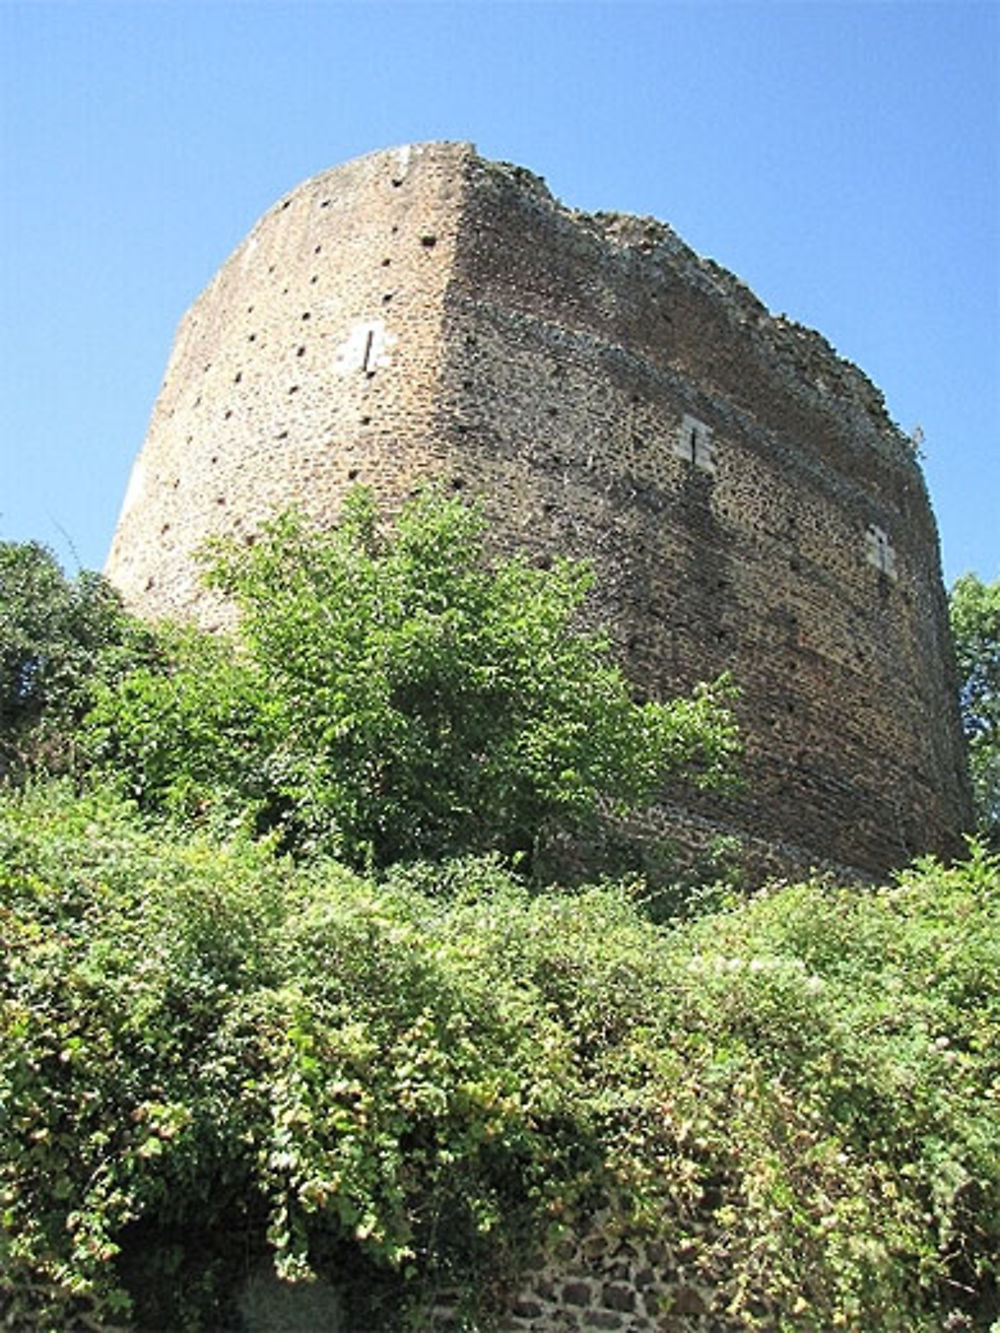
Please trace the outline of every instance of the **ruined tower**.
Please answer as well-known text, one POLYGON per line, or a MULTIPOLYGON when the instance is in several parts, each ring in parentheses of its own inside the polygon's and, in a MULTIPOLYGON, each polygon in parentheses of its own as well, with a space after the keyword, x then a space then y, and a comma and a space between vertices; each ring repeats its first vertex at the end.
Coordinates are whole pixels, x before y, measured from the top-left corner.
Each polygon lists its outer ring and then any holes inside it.
POLYGON ((191 552, 213 532, 251 533, 276 509, 294 502, 322 523, 334 521, 345 489, 363 481, 394 506, 430 475, 468 496, 482 496, 500 544, 589 557, 597 573, 597 616, 607 624, 638 687, 665 698, 728 668, 743 692, 738 711, 747 742, 747 789, 728 801, 667 794, 655 817, 683 843, 736 832, 759 862, 787 866, 822 860, 876 874, 924 849, 949 849, 970 814, 936 532, 918 462, 870 381, 815 333, 772 315, 734 276, 690 250, 667 225, 650 219, 569 211, 524 169, 481 160, 470 144, 432 143, 373 154, 308 180, 266 213, 184 317, 114 537, 106 571, 135 609, 149 614, 216 614, 198 584, 191 552))

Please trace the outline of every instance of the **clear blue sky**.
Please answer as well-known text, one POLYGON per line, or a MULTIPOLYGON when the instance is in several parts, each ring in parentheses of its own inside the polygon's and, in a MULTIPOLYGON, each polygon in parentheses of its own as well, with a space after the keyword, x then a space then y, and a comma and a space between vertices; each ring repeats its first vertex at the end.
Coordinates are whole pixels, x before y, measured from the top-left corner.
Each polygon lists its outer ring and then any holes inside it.
POLYGON ((926 471, 940 526, 946 579, 972 568, 988 579, 1000 576, 1000 340, 998 334, 1000 8, 991 3, 783 3, 779 0, 663 3, 282 3, 21 3, 0 0, 0 535, 46 541, 70 566, 101 567, 180 315, 264 209, 299 180, 355 155, 390 145, 432 138, 472 139, 485 155, 530 166, 571 206, 632 211, 665 219, 695 248, 738 273, 770 307, 818 329, 880 385, 897 422, 925 431, 926 471))

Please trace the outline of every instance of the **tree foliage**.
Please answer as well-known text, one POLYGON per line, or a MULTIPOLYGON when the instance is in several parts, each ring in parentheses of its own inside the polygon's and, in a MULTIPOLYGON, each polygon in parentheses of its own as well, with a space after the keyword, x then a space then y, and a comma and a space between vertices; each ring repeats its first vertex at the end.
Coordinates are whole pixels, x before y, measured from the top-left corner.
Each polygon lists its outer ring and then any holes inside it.
POLYGON ((394 869, 380 884, 331 862, 289 863, 266 843, 148 830, 118 801, 50 785, 0 802, 0 1327, 218 1330, 238 1326, 233 1294, 256 1259, 269 1253, 289 1281, 325 1276, 353 1302, 351 1326, 391 1329, 447 1285, 485 1299, 552 1230, 613 1197, 620 1221, 684 1254, 689 1277, 717 1291, 712 1327, 822 1333, 839 1328, 925 1333, 987 1327, 996 1310, 1000 1231, 1000 864, 984 854, 947 871, 928 860, 883 891, 839 890, 826 882, 783 887, 683 926, 656 927, 623 885, 533 896, 492 858, 394 869))
POLYGON ((968 574, 955 581, 950 600, 951 623, 960 679, 960 702, 964 729, 969 745, 970 767, 978 819, 982 832, 1000 847, 1000 580, 984 584, 975 574, 968 574))
POLYGON ((474 509, 431 492, 407 506, 392 532, 381 531, 369 493, 351 495, 340 528, 326 534, 308 530, 294 514, 278 519, 252 548, 223 543, 212 551, 209 580, 236 600, 239 626, 232 640, 209 640, 191 633, 174 639, 172 671, 140 670, 104 693, 90 721, 91 750, 106 772, 118 772, 144 807, 254 814, 258 829, 280 828, 287 846, 332 849, 356 867, 493 850, 528 861, 546 831, 586 821, 602 801, 625 808, 651 800, 668 777, 684 774, 703 786, 720 785, 730 777, 738 739, 720 684, 673 703, 635 702, 603 636, 581 630, 577 618, 591 582, 585 567, 563 561, 544 571, 521 557, 487 559, 482 519, 474 509))
POLYGON ((98 677, 116 674, 140 655, 144 636, 135 622, 124 614, 118 595, 100 575, 86 571, 67 579, 51 551, 37 543, 0 542, 0 780, 15 778, 36 763, 65 764, 73 731, 92 700, 92 691, 98 677))

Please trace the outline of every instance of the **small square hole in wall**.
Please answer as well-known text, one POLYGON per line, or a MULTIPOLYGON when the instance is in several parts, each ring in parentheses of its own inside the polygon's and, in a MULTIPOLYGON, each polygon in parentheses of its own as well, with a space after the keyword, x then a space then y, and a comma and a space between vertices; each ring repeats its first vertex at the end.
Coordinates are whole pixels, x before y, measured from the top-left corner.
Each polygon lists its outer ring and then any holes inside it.
POLYGON ((898 578, 896 555, 890 539, 886 531, 877 525, 872 524, 866 529, 864 541, 866 561, 894 581, 898 578))
POLYGON ((692 464, 700 470, 712 474, 716 473, 715 449, 712 429, 705 423, 685 413, 673 439, 672 450, 673 455, 692 464))

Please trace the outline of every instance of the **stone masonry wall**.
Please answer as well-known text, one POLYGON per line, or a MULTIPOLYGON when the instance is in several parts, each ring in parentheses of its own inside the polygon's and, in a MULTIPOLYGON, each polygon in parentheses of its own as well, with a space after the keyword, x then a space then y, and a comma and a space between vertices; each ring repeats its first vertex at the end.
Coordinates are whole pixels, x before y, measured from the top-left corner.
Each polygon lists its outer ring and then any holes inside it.
MULTIPOLYGON (((495 1329, 497 1333, 685 1333, 737 1333, 746 1323, 726 1310, 735 1295, 723 1282, 709 1282, 697 1271, 690 1242, 669 1243, 620 1232, 609 1210, 562 1237, 522 1275, 514 1290, 496 1295, 488 1311, 469 1315, 463 1291, 442 1291, 413 1324, 429 1333, 466 1333, 473 1329, 495 1329)), ((350 1294, 322 1276, 309 1283, 290 1284, 278 1280, 270 1260, 265 1258, 250 1273, 237 1297, 246 1333, 376 1333, 372 1317, 353 1308, 350 1294)), ((767 1308, 758 1303, 754 1312, 761 1316, 767 1308)))
POLYGON ((613 626, 634 678, 662 697, 730 669, 743 692, 740 716, 748 746, 748 794, 738 803, 684 801, 713 824, 785 846, 790 862, 814 859, 819 848, 830 861, 877 871, 927 845, 942 846, 964 819, 964 788, 936 534, 919 468, 873 386, 815 334, 773 318, 738 280, 693 253, 662 223, 618 216, 584 217, 560 207, 527 173, 475 160, 448 298, 448 352, 439 435, 465 445, 464 462, 516 543, 567 550, 595 561, 601 619, 613 626), (705 457, 680 456, 692 430, 705 440, 705 457), (885 536, 884 562, 872 563, 871 533, 885 536))
POLYGON ((441 146, 432 151, 407 148, 362 159, 306 183, 274 206, 227 262, 182 320, 142 453, 135 464, 106 569, 131 605, 149 615, 196 614, 209 623, 218 612, 200 587, 191 553, 208 537, 217 533, 253 534, 270 515, 294 502, 322 522, 336 518, 339 499, 354 481, 368 480, 389 496, 403 496, 444 461, 433 430, 442 352, 443 294, 450 274, 459 220, 461 148, 441 146))
POLYGON ((728 669, 742 690, 739 712, 747 743, 747 790, 728 801, 671 791, 646 823, 690 845, 733 831, 781 868, 823 861, 876 874, 924 849, 949 850, 970 814, 935 528, 919 467, 872 384, 814 333, 771 315, 736 278, 688 249, 664 223, 615 215, 582 215, 562 207, 530 172, 481 160, 468 144, 430 144, 375 154, 305 182, 264 217, 184 318, 106 568, 132 605, 147 613, 223 614, 198 588, 189 553, 212 531, 253 532, 272 509, 294 501, 322 522, 334 521, 346 487, 365 481, 394 507, 427 475, 485 501, 501 546, 585 556, 595 563, 599 592, 593 615, 608 623, 640 691, 665 697, 728 669))
MULTIPOLYGON (((692 1271, 683 1246, 674 1248, 662 1242, 622 1235, 604 1219, 597 1218, 583 1231, 567 1234, 523 1279, 517 1292, 504 1301, 497 1322, 498 1333, 669 1333, 735 1333, 744 1325, 724 1312, 729 1296, 721 1286, 710 1285, 692 1271)), ((430 1333, 456 1333, 462 1326, 457 1296, 440 1300, 429 1320, 430 1333)))

